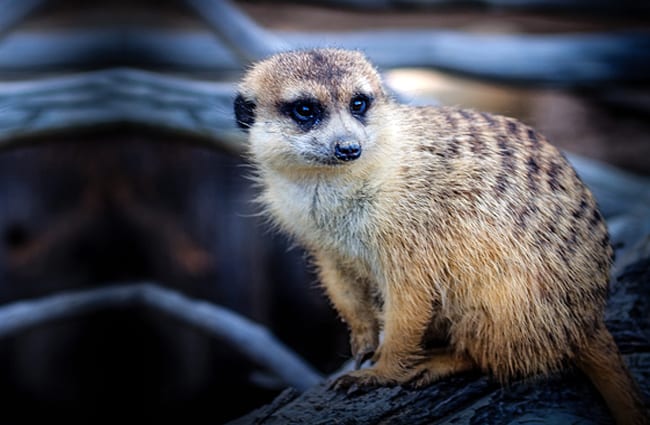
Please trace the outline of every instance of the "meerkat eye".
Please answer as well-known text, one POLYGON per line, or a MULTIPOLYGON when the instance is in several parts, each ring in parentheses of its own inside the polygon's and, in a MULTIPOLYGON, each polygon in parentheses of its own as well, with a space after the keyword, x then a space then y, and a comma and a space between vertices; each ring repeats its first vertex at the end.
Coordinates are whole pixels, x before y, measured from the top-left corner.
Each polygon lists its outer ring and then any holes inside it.
POLYGON ((313 119, 316 112, 313 104, 300 102, 293 106, 292 113, 292 117, 298 121, 307 121, 313 119))
POLYGON ((365 115, 369 106, 370 106, 371 100, 369 97, 363 94, 358 94, 353 96, 350 102, 349 109, 350 107, 350 112, 354 115, 359 117, 365 115))
POLYGON ((320 122, 323 117, 324 112, 319 102, 309 99, 304 99, 288 103, 282 106, 283 112, 299 125, 302 129, 307 130, 320 122))

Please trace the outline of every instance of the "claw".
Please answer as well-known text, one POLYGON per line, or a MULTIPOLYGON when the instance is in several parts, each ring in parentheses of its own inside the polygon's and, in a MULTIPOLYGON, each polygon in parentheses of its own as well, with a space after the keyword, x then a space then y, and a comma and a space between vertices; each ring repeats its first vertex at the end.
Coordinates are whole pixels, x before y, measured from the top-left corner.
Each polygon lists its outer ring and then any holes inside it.
POLYGON ((417 389, 427 385, 431 383, 432 379, 427 369, 423 369, 413 374, 411 378, 404 384, 405 387, 411 389, 417 389))
POLYGON ((343 375, 334 381, 331 387, 336 390, 345 390, 350 389, 355 386, 356 386, 356 379, 352 378, 348 375, 343 375))
POLYGON ((338 377, 329 384, 328 388, 336 391, 343 390, 354 391, 354 389, 358 388, 357 381, 355 378, 350 376, 346 374, 338 377))
POLYGON ((359 370, 360 369, 362 364, 367 360, 372 359, 375 353, 374 349, 366 349, 356 354, 355 359, 355 370, 359 370))
POLYGON ((337 390, 347 390, 348 395, 355 393, 363 393, 368 391, 373 388, 381 386, 392 386, 398 383, 397 380, 391 377, 378 374, 376 369, 370 368, 369 368, 358 371, 354 371, 339 377, 330 385, 330 388, 337 390))
POLYGON ((346 395, 350 396, 365 393, 373 387, 369 386, 360 385, 359 379, 353 376, 345 375, 335 380, 329 388, 338 391, 345 391, 346 395))

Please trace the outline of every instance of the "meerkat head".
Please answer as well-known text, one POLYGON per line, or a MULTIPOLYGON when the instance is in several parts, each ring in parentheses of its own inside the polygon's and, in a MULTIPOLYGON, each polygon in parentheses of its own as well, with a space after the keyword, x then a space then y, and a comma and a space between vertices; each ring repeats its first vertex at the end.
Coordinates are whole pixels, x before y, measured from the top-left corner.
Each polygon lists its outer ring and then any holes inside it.
POLYGON ((376 141, 375 127, 379 120, 381 106, 388 101, 380 77, 375 69, 360 52, 334 49, 319 49, 281 53, 253 65, 243 79, 234 103, 234 110, 238 125, 250 134, 250 150, 255 160, 265 166, 281 171, 319 167, 336 167, 346 164, 363 162, 376 141))

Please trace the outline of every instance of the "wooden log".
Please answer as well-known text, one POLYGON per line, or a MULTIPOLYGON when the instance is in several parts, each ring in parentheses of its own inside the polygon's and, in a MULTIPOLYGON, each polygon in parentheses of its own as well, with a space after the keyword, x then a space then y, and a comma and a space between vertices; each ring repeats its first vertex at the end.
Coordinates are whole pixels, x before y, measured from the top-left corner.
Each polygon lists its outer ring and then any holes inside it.
POLYGON ((371 0, 318 0, 319 4, 334 7, 345 7, 368 10, 406 8, 434 9, 439 8, 486 8, 502 10, 538 10, 569 13, 578 11, 588 14, 609 14, 633 16, 640 13, 645 14, 650 12, 650 5, 641 1, 630 0, 622 2, 610 0, 461 0, 371 0))
POLYGON ((0 83, 0 149, 10 147, 24 139, 58 131, 107 125, 134 124, 161 129, 192 137, 213 147, 233 152, 241 152, 244 136, 236 127, 232 113, 233 86, 228 83, 218 83, 171 77, 149 72, 129 69, 113 69, 35 80, 0 83))
POLYGON ((17 301, 0 307, 0 338, 54 320, 117 307, 142 306, 166 313, 190 325, 204 330, 216 337, 226 340, 246 357, 281 379, 283 383, 302 389, 309 388, 322 380, 321 376, 299 357, 277 339, 265 328, 228 309, 204 301, 192 299, 172 290, 148 283, 100 287, 90 290, 60 293, 35 300, 17 301))
MULTIPOLYGON (((650 34, 643 32, 626 32, 548 35, 475 34, 456 31, 402 30, 398 31, 378 30, 343 34, 327 33, 281 32, 272 34, 284 43, 273 43, 274 48, 251 52, 246 55, 257 56, 281 47, 296 48, 334 46, 364 50, 375 64, 383 69, 402 67, 430 67, 472 77, 512 84, 569 88, 593 88, 608 84, 625 84, 647 82, 650 78, 650 62, 646 53, 650 48, 650 34)), ((10 34, 0 45, 0 73, 8 75, 29 72, 48 72, 109 66, 131 66, 154 67, 187 72, 213 72, 237 74, 249 63, 239 59, 225 44, 208 32, 174 32, 151 29, 127 28, 98 29, 83 29, 47 34, 23 33, 10 34)), ((237 50, 249 51, 251 40, 246 39, 237 50)))
POLYGON ((252 20, 229 2, 224 0, 216 2, 212 0, 185 0, 187 4, 194 9, 203 20, 224 39, 230 48, 238 53, 240 58, 247 62, 259 59, 275 52, 288 49, 289 45, 275 34, 259 26, 252 20))
POLYGON ((650 51, 650 34, 636 33, 619 33, 543 35, 507 34, 473 34, 457 31, 400 30, 396 31, 382 30, 351 33, 282 33, 283 37, 294 47, 333 46, 363 50, 380 68, 417 67, 428 67, 480 79, 512 84, 569 88, 595 88, 605 84, 618 83, 638 83, 650 78, 650 60, 645 52, 650 51))

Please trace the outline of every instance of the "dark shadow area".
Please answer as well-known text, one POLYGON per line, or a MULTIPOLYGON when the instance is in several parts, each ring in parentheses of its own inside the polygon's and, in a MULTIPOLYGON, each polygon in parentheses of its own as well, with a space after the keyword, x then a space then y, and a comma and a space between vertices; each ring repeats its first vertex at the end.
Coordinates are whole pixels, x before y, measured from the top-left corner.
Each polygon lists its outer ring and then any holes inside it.
MULTIPOLYGON (((274 237, 256 216, 248 167, 240 160, 216 151, 183 145, 160 133, 118 131, 74 134, 0 154, 0 242, 0 297, 3 303, 33 298, 60 291, 139 281, 158 282, 183 293, 228 307, 265 325, 283 341, 321 371, 332 372, 348 349, 346 332, 316 285, 301 249, 289 249, 286 240, 274 237)), ((251 374, 261 371, 227 343, 155 312, 132 309, 115 309, 58 321, 0 340, 0 398, 6 401, 9 416, 24 424, 45 419, 92 423, 129 418, 168 423, 180 420, 194 422, 209 417, 214 424, 235 417, 271 400, 280 389, 266 389, 251 380, 251 374)))

